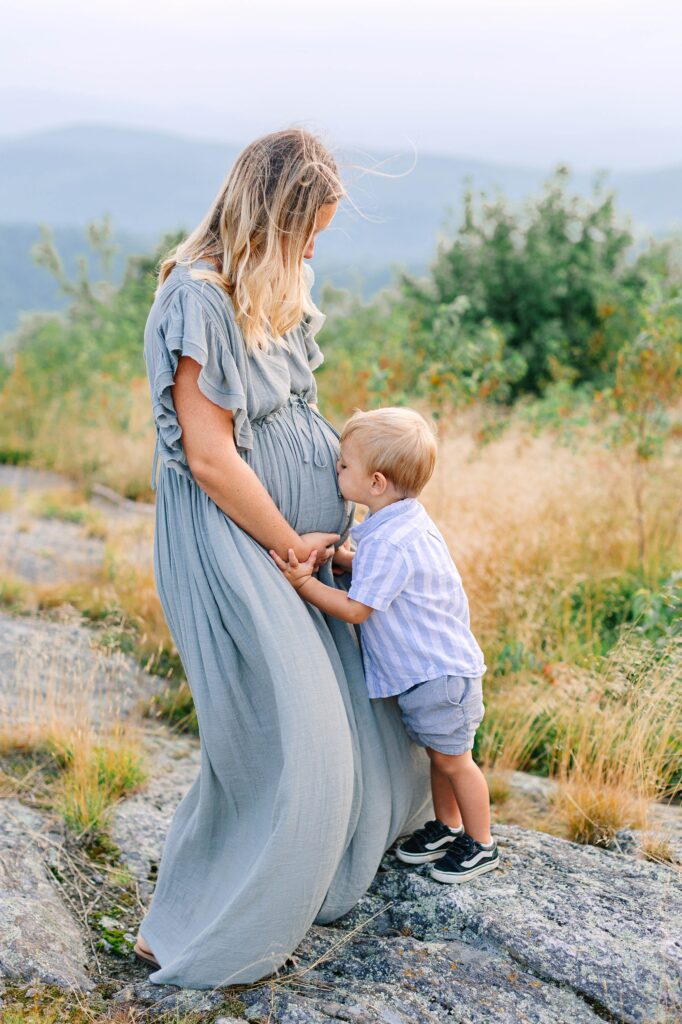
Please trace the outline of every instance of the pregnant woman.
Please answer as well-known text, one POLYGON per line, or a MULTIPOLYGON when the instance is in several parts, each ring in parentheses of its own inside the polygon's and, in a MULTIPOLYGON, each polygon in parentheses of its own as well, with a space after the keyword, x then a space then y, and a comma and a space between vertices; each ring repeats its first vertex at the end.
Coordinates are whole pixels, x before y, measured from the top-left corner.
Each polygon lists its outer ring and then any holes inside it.
POLYGON ((302 130, 285 130, 259 138, 241 153, 205 219, 161 266, 159 286, 145 329, 145 354, 158 436, 153 475, 158 473, 154 559, 156 582, 165 617, 181 657, 196 708, 201 746, 201 772, 177 808, 166 839, 152 903, 140 927, 136 951, 153 965, 152 982, 200 988, 255 981, 282 966, 313 922, 328 923, 347 912, 370 885, 385 850, 400 835, 423 822, 429 811, 428 760, 408 739, 393 701, 369 701, 354 627, 328 617, 301 600, 270 559, 269 548, 306 559, 313 549, 320 551, 320 578, 332 586, 344 583, 332 570, 333 546, 345 538, 354 514, 337 487, 338 433, 317 410, 314 371, 324 359, 314 337, 324 319, 312 302, 309 289, 315 236, 329 224, 344 193, 334 159, 318 138, 302 130))

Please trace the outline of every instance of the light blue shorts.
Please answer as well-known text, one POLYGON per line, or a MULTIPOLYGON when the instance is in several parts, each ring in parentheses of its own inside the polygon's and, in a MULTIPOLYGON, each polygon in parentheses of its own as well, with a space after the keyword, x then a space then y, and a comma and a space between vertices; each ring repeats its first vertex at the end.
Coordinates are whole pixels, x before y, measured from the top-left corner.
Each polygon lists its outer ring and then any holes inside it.
POLYGON ((445 754, 456 755, 472 749, 476 730, 484 715, 481 677, 442 676, 417 684, 397 697, 407 733, 414 742, 421 746, 428 747, 445 754))

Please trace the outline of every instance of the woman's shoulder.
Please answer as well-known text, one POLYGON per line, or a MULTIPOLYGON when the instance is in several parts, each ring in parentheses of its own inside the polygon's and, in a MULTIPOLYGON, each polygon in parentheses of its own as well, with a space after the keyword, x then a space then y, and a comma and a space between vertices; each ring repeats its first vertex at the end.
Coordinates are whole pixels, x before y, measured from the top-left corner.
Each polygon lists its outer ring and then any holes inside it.
POLYGON ((148 327, 174 332, 177 326, 190 322, 195 324, 202 323, 211 330, 231 349, 240 349, 242 345, 241 333, 238 327, 231 299, 228 293, 212 280, 197 276, 191 272, 198 268, 196 262, 190 265, 176 264, 158 289, 148 317, 148 327))

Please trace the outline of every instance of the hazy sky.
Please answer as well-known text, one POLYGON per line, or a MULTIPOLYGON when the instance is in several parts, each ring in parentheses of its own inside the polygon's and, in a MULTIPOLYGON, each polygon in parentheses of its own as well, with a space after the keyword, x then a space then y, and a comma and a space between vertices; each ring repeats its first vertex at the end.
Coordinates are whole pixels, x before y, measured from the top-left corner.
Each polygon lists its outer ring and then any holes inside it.
POLYGON ((258 133, 296 122, 321 131, 334 143, 451 153, 539 166, 567 160, 575 167, 641 168, 682 162, 682 5, 679 0, 381 0, 163 0, 5 0, 0 41, 0 133, 21 133, 77 122, 117 122, 243 143, 258 133))

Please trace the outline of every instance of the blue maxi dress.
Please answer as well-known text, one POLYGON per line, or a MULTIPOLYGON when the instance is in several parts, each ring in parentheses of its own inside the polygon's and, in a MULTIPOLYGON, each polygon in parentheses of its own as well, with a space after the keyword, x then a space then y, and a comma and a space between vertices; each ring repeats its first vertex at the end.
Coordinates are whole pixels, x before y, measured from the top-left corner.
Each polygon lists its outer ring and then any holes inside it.
MULTIPOLYGON (((311 404, 317 399, 313 371, 324 359, 313 334, 319 323, 308 319, 287 335, 288 348, 248 355, 229 297, 213 283, 193 280, 187 267, 175 267, 154 300, 145 329, 145 355, 158 439, 153 471, 158 472, 154 550, 155 579, 163 611, 184 667, 197 712, 201 750, 200 773, 176 809, 164 845, 155 892, 139 931, 162 965, 149 976, 153 983, 205 988, 257 981, 282 965, 313 923, 329 923, 349 911, 371 883, 386 847, 431 814, 428 761, 424 752, 407 738, 395 700, 369 700, 355 628, 306 605, 280 573, 266 550, 224 513, 194 480, 185 457, 173 399, 174 374, 181 354, 200 362, 199 388, 208 399, 234 413, 234 437, 239 455, 251 466, 287 521, 297 532, 324 531, 346 535, 354 512, 338 491, 335 463, 338 453, 338 432, 311 404)), ((343 586, 327 564, 320 572, 325 583, 343 586)))

